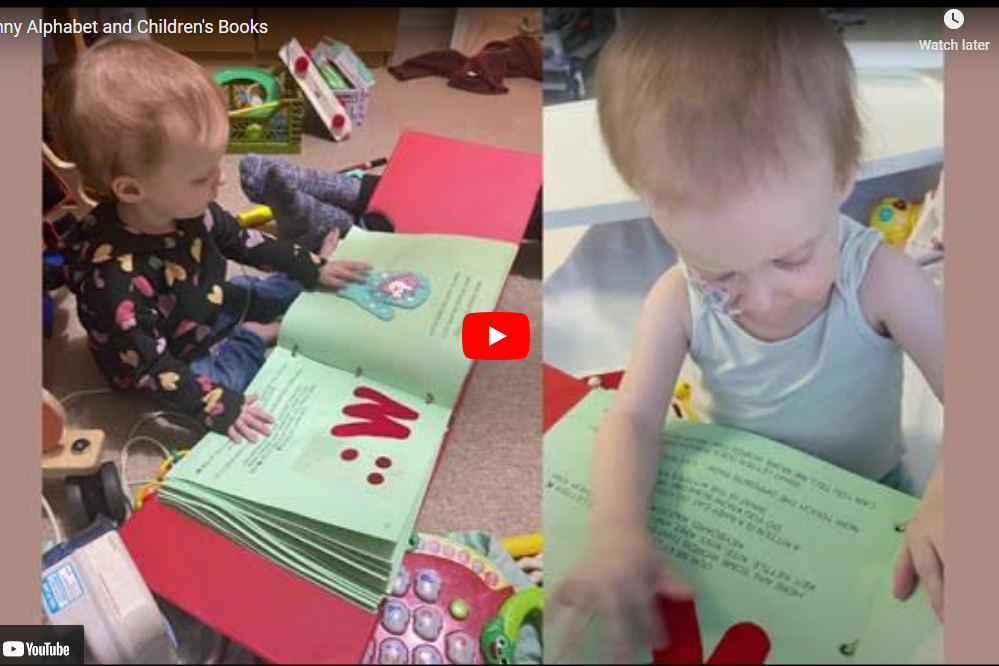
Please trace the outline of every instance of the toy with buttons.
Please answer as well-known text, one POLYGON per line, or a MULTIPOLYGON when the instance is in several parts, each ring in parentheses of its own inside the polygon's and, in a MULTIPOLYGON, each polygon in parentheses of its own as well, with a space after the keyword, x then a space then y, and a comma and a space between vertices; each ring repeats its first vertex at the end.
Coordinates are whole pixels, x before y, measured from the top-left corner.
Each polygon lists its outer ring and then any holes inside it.
POLYGON ((889 196, 880 200, 872 211, 869 217, 870 226, 880 231, 887 243, 900 249, 904 247, 918 220, 923 206, 922 202, 908 202, 901 197, 889 196))
POLYGON ((515 594, 513 588, 493 563, 475 550, 448 539, 419 534, 412 550, 405 556, 390 593, 379 610, 379 622, 367 648, 363 664, 512 664, 520 625, 541 610, 541 589, 534 588, 515 594))
POLYGON ((371 271, 364 283, 351 283, 335 292, 341 297, 352 301, 384 321, 391 321, 395 315, 393 307, 412 309, 424 304, 430 295, 430 280, 425 274, 411 271, 371 271))

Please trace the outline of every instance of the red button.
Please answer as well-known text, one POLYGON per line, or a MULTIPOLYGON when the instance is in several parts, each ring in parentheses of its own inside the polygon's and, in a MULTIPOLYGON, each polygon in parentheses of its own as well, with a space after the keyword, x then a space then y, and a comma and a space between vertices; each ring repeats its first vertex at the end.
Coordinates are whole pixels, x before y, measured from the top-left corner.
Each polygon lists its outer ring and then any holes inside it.
POLYGON ((333 117, 332 122, 332 126, 334 130, 338 130, 344 126, 346 122, 346 119, 342 114, 338 114, 333 117))
POLYGON ((309 59, 305 56, 299 56, 295 62, 295 71, 300 74, 305 72, 308 68, 309 64, 309 59))
POLYGON ((484 312, 466 314, 462 323, 462 347, 464 355, 469 359, 490 360, 508 360, 525 358, 530 351, 530 324, 526 314, 513 312, 484 312))

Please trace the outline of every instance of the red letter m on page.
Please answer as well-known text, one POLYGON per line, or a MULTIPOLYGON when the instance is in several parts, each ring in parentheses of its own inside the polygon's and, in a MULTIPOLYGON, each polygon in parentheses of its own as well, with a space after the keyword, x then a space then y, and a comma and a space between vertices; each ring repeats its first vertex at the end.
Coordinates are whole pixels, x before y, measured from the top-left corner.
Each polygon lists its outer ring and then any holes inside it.
POLYGON ((373 389, 366 387, 358 387, 352 395, 368 402, 349 405, 343 409, 343 415, 360 420, 335 426, 330 430, 333 436, 343 438, 363 436, 382 438, 405 439, 410 435, 410 428, 396 420, 414 421, 420 416, 417 412, 373 389))

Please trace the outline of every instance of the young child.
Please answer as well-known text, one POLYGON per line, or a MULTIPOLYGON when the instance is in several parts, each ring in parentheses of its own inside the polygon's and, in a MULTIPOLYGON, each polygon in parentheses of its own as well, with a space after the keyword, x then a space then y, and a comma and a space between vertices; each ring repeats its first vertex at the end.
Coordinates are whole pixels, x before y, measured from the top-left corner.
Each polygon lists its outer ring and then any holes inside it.
POLYGON ((224 95, 206 71, 189 59, 150 40, 108 39, 93 46, 80 56, 59 87, 53 108, 58 146, 78 166, 87 186, 100 196, 100 204, 82 221, 72 242, 76 255, 67 268, 67 280, 77 299, 78 314, 96 359, 107 380, 117 389, 146 391, 236 443, 269 434, 272 417, 244 391, 264 362, 267 347, 276 341, 282 315, 303 288, 318 285, 334 289, 365 278, 366 263, 329 260, 339 238, 339 230, 331 230, 319 254, 240 226, 234 217, 213 202, 223 182, 220 164, 227 147, 229 125, 224 95), (243 277, 226 281, 227 259, 277 272, 265 279, 243 277))
MULTIPOLYGON (((939 399, 943 399, 943 314, 941 293, 909 257, 881 242, 880 235, 839 213, 854 183, 862 145, 851 60, 842 40, 817 10, 696 10, 644 10, 628 17, 601 52, 597 77, 598 111, 604 139, 616 169, 641 198, 681 261, 660 278, 647 297, 626 375, 598 434, 593 471, 592 532, 601 536, 554 594, 570 643, 594 612, 602 618, 618 656, 626 659, 637 644, 662 645, 667 638, 652 614, 654 595, 688 599, 694 592, 670 571, 646 526, 650 494, 658 478, 660 435, 675 381, 688 353, 703 375, 704 419, 748 430, 788 444, 874 480, 896 484, 903 452, 900 417, 903 352, 913 358, 939 399)), ((942 618, 943 570, 942 465, 936 466, 896 564, 894 595, 908 597, 918 576, 942 618)))

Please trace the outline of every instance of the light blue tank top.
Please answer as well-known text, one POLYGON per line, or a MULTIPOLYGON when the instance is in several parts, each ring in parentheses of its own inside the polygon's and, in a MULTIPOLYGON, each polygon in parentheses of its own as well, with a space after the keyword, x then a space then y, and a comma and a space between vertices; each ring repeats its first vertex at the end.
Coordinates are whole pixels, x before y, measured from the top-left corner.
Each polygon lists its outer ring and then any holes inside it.
POLYGON ((703 420, 748 430, 789 445, 871 479, 882 479, 898 465, 902 456, 901 397, 903 374, 903 352, 895 341, 877 334, 866 321, 859 305, 859 289, 874 250, 882 240, 878 232, 842 215, 840 219, 840 265, 828 309, 792 338, 774 342, 759 341, 730 318, 706 307, 698 293, 688 285, 692 322, 691 359, 699 368, 701 390, 694 390, 693 408, 703 420))

